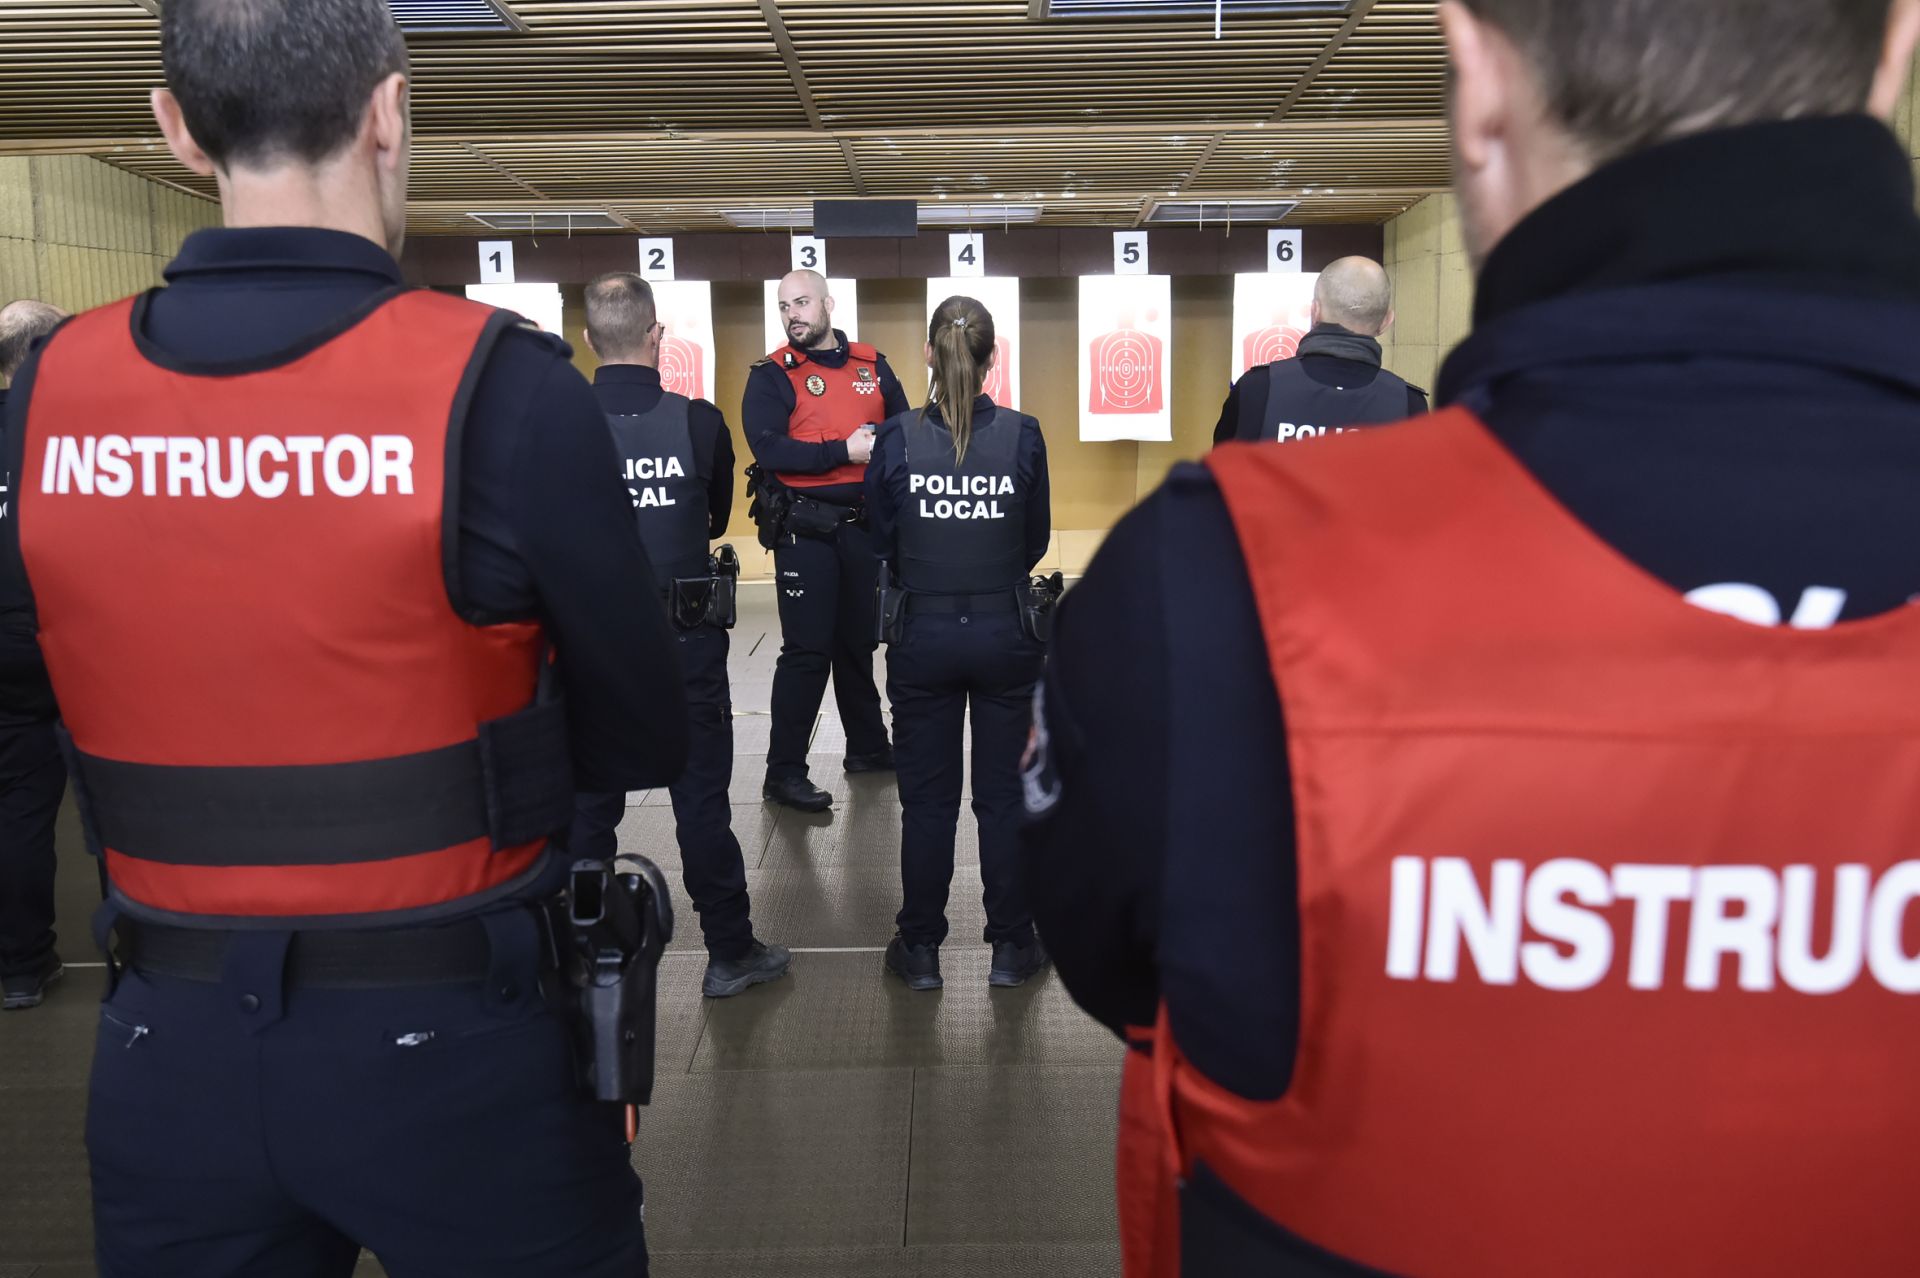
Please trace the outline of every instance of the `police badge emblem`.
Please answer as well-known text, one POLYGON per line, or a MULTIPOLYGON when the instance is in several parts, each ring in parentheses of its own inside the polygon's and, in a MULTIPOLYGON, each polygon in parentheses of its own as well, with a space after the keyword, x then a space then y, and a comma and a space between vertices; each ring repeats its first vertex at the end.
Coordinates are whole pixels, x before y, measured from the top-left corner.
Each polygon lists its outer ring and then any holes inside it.
POLYGON ((872 369, 863 365, 856 367, 856 383, 854 389, 857 394, 870 396, 878 392, 872 369))
POLYGON ((816 397, 821 397, 825 395, 827 388, 825 381, 819 374, 812 374, 806 380, 805 385, 808 392, 816 397))
POLYGON ((863 382, 869 382, 873 380, 873 370, 863 365, 856 367, 856 375, 858 379, 863 382))

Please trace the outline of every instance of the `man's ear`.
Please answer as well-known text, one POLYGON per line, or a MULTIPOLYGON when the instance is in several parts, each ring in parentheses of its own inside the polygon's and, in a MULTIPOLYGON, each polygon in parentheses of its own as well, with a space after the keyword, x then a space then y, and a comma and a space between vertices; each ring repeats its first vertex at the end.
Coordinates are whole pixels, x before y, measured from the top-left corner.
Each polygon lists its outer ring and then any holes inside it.
POLYGON ((1906 92, 1913 67, 1916 45, 1920 43, 1920 0, 1895 0, 1890 8, 1885 43, 1870 91, 1867 107, 1870 113, 1890 122, 1894 118, 1900 97, 1906 92))
POLYGON ((582 335, 583 342, 587 349, 595 356, 596 360, 602 359, 601 355, 594 343, 589 330, 582 328, 582 335))
POLYGON ((1461 162, 1475 170, 1483 168, 1490 158, 1491 140, 1505 135, 1511 110, 1510 91, 1505 71, 1494 51, 1486 24, 1458 0, 1446 0, 1440 6, 1438 15, 1447 48, 1452 80, 1450 113, 1455 150, 1461 162))
POLYGON ((390 170, 405 162, 408 139, 408 82, 405 75, 397 72, 382 80, 375 88, 369 100, 366 122, 380 164, 390 170))
POLYGON ((187 128, 178 100, 168 88, 156 88, 151 91, 150 100, 152 112, 171 153, 181 164, 200 176, 212 176, 215 171, 215 164, 194 139, 187 128))
POLYGON ((1393 326, 1397 317, 1395 311, 1390 308, 1376 336, 1383 337, 1393 326))

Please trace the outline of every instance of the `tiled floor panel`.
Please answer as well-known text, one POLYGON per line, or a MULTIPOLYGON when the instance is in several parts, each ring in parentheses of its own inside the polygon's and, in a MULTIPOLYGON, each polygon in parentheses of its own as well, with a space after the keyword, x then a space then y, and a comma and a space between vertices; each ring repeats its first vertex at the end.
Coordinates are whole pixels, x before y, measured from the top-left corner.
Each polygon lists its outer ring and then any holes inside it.
MULTIPOLYGON (((771 677, 780 644, 768 587, 745 587, 733 649, 736 760, 731 797, 759 934, 799 949, 789 978, 725 1002, 702 1000, 699 927, 680 886, 680 861, 666 789, 634 793, 619 832, 621 850, 658 861, 674 890, 679 935, 661 969, 655 1104, 643 1112, 634 1160, 644 1179, 655 1278, 1091 1278, 1118 1273, 1111 1174, 1119 1050, 1106 1031, 1079 1013, 1052 972, 1017 990, 988 990, 976 836, 969 810, 961 811, 942 992, 915 995, 882 973, 881 957, 898 905, 899 802, 891 775, 846 777, 840 769, 846 738, 830 693, 812 734, 811 776, 836 797, 832 813, 808 817, 761 803, 771 677)), ((0 1015, 0 1278, 80 1278, 93 1273, 84 1131, 85 1087, 105 972, 76 965, 39 1010, 0 1015)), ((58 900, 63 951, 71 962, 93 962, 86 922, 100 895, 70 804, 61 816, 58 900)), ((381 1274, 368 1257, 359 1278, 381 1274)))

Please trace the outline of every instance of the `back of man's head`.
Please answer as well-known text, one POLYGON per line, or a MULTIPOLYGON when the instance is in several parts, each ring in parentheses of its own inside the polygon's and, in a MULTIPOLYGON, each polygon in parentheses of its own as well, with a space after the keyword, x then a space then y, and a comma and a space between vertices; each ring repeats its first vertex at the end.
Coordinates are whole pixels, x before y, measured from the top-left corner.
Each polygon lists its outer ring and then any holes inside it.
POLYGON ((1367 257, 1355 256, 1336 260, 1322 271, 1316 283, 1315 296, 1319 322, 1338 325, 1355 334, 1378 337, 1386 330, 1392 318, 1392 287, 1390 278, 1381 264, 1367 257))
POLYGON ((66 316, 65 312, 44 302, 24 299, 0 307, 0 381, 11 381, 25 361, 33 342, 50 334, 66 316))
POLYGON ((592 347, 601 360, 608 362, 629 362, 643 355, 647 338, 657 322, 657 313, 653 290, 646 280, 631 272, 614 272, 601 275, 589 284, 586 291, 587 332, 592 347))
POLYGON ((264 168, 288 161, 316 163, 338 152, 355 138, 375 88, 389 76, 408 70, 404 40, 386 0, 167 0, 161 7, 162 57, 166 79, 193 139, 216 165, 264 168))
POLYGON ((1761 121, 1852 113, 1865 109, 1883 47, 1893 0, 1458 0, 1465 8, 1505 34, 1524 56, 1538 79, 1548 112, 1596 164, 1687 134, 1761 121))

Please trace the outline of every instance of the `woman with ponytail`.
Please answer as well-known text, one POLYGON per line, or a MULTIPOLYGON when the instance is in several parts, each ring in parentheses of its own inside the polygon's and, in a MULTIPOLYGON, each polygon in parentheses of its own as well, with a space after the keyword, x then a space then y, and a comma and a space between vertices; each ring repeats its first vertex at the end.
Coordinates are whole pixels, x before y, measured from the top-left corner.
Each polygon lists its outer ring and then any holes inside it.
POLYGON ((931 374, 927 407, 895 416, 879 428, 867 477, 867 504, 876 547, 901 596, 888 635, 888 691, 894 718, 895 756, 902 808, 902 905, 885 967, 917 991, 940 988, 939 948, 944 939, 963 780, 963 740, 970 707, 973 751, 972 806, 977 821, 993 985, 1018 986, 1045 967, 1048 958, 1035 932, 1016 860, 1023 805, 1018 767, 1045 648, 1022 611, 1031 570, 1045 553, 1050 539, 1050 496, 1044 441, 1036 420, 995 404, 981 392, 997 351, 992 315, 973 298, 955 296, 935 309, 925 351, 931 374))

